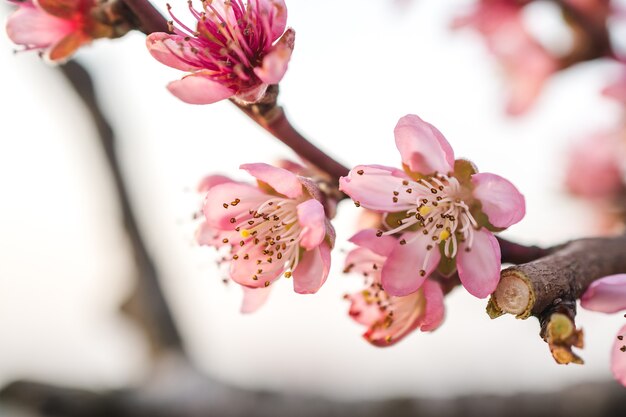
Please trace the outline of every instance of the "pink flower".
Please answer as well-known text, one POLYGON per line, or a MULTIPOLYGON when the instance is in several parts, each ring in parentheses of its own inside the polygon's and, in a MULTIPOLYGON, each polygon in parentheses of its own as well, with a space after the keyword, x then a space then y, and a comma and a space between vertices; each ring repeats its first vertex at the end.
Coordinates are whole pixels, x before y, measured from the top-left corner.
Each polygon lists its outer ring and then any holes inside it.
POLYGON ((382 268, 381 282, 386 292, 394 296, 405 296, 418 290, 438 266, 445 275, 449 275, 457 269, 462 284, 473 295, 482 298, 492 293, 498 283, 500 275, 500 246, 491 231, 502 230, 520 221, 525 213, 525 199, 509 181, 495 174, 477 173, 471 162, 460 160, 455 162, 452 148, 437 129, 413 114, 401 118, 395 129, 396 144, 401 154, 404 170, 376 165, 356 166, 347 177, 340 178, 340 189, 352 198, 356 204, 375 211, 386 213, 387 232, 379 231, 380 236, 402 233, 382 268))
POLYGON ((45 57, 52 61, 61 61, 72 55, 78 48, 96 38, 120 36, 127 32, 129 28, 116 24, 106 24, 96 19, 94 11, 99 7, 95 0, 26 0, 19 2, 15 2, 18 8, 9 18, 6 27, 9 38, 15 43, 24 46, 26 50, 38 50, 44 53, 45 57))
POLYGON ((190 73, 180 80, 169 83, 168 89, 181 100, 193 104, 208 104, 232 97, 244 103, 255 103, 263 97, 268 86, 279 82, 284 76, 294 47, 295 33, 292 29, 286 29, 287 10, 284 0, 247 0, 245 4, 242 0, 202 0, 203 11, 196 11, 189 0, 189 8, 197 23, 195 30, 186 26, 172 14, 172 18, 179 26, 172 29, 175 34, 153 33, 147 37, 147 46, 152 56, 165 65, 190 73))
POLYGON ((507 112, 512 115, 519 115, 527 111, 535 101, 548 78, 559 69, 559 61, 535 40, 525 27, 522 18, 523 2, 512 0, 480 0, 476 6, 473 12, 468 15, 457 18, 453 23, 454 29, 469 26, 478 31, 484 38, 490 51, 494 55, 504 68, 509 80, 509 101, 507 105, 507 112))
MULTIPOLYGON (((626 274, 620 274, 603 278, 592 283, 581 298, 581 306, 588 310, 610 314, 622 311, 626 311, 626 274)), ((611 360, 611 366, 614 377, 623 385, 626 386, 626 348, 624 338, 626 335, 626 325, 620 329, 613 346, 611 360)))
MULTIPOLYGON (((199 230, 197 238, 201 244, 227 249, 230 257, 229 277, 239 284, 252 289, 265 289, 282 275, 293 278, 295 292, 303 294, 315 293, 325 282, 330 268, 330 251, 334 243, 334 231, 325 213, 320 191, 313 182, 284 169, 264 164, 247 164, 240 167, 258 179, 258 186, 237 182, 224 177, 212 177, 206 181, 208 189, 203 209, 206 221, 199 230)), ((246 291, 246 296, 254 300, 244 300, 244 310, 254 308, 259 302, 258 298, 267 297, 266 292, 246 291)))
POLYGON ((613 199, 624 189, 622 169, 625 167, 623 162, 626 156, 626 144, 622 142, 622 132, 602 132, 589 137, 575 145, 570 151, 565 179, 565 183, 569 191, 576 195, 592 199, 613 199))
POLYGON ((431 331, 439 327, 444 317, 443 293, 440 285, 436 281, 426 280, 421 289, 409 295, 401 297, 392 296, 385 292, 381 285, 381 269, 390 253, 395 246, 396 239, 390 236, 377 237, 374 229, 366 229, 351 237, 351 241, 359 246, 347 255, 345 272, 358 272, 364 275, 366 279, 366 288, 359 292, 345 296, 351 303, 349 314, 357 322, 368 327, 367 331, 362 335, 366 340, 376 346, 388 346, 398 342, 414 330, 431 331))

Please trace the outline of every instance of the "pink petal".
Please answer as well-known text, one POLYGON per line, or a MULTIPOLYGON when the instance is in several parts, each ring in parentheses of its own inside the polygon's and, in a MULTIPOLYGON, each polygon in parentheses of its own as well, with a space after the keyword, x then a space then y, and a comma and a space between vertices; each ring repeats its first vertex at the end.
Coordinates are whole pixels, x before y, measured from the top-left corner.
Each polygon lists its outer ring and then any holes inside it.
POLYGON ((430 236, 422 234, 421 232, 413 232, 402 235, 402 239, 405 239, 409 243, 402 245, 398 243, 391 252, 383 267, 381 280, 383 287, 388 294, 395 296, 405 296, 418 290, 422 285, 424 281, 434 270, 438 266, 441 256, 437 246, 433 245, 430 236), (427 250, 428 245, 432 246, 432 250, 427 250), (421 269, 426 273, 420 274, 421 269), (424 261, 428 258, 427 262, 424 261))
POLYGON ((494 235, 484 228, 474 232, 471 250, 467 252, 468 241, 460 243, 456 261, 459 277, 463 285, 469 293, 479 298, 484 298, 491 294, 496 288, 500 278, 501 260, 500 247, 494 235))
POLYGON ((438 129, 414 115, 408 115, 400 119, 394 131, 395 137, 396 145, 401 155, 403 163, 413 172, 424 174, 430 174, 437 172, 444 174, 451 172, 454 168, 454 153, 450 145, 438 129))
POLYGON ((444 296, 442 288, 436 281, 426 280, 422 286, 424 297, 426 301, 425 310, 420 322, 420 331, 432 331, 439 327, 443 320, 445 315, 444 296))
POLYGON ((27 2, 18 5, 19 8, 10 16, 7 22, 6 29, 8 36, 14 43, 27 46, 40 47, 47 47, 58 42, 65 37, 77 29, 76 24, 69 20, 61 19, 46 13, 31 3, 27 2))
POLYGON ((265 261, 267 256, 264 252, 264 247, 260 244, 254 245, 252 240, 247 240, 243 246, 236 246, 236 250, 233 259, 230 263, 230 277, 238 284, 251 288, 264 288, 276 281, 285 270, 284 265, 276 262, 269 264, 265 261))
POLYGON ((611 357, 611 369, 615 379, 623 385, 626 386, 626 352, 622 351, 623 346, 625 345, 626 335, 626 325, 620 329, 618 335, 625 337, 623 340, 616 339, 613 346, 611 357))
POLYGON ((231 183, 236 182, 228 177, 221 175, 209 175, 201 180, 197 187, 197 192, 208 192, 212 188, 217 185, 225 183, 231 183))
POLYGON ((621 102, 626 103, 626 70, 622 75, 620 80, 606 87, 602 92, 605 96, 616 100, 621 102))
POLYGON ((347 297, 351 303, 349 313, 353 320, 365 326, 371 326, 380 320, 384 319, 384 314, 376 303, 372 301, 371 297, 366 297, 368 289, 356 293, 347 295, 347 297))
POLYGON ((211 104, 231 97, 233 93, 229 88, 198 73, 187 76, 179 80, 171 82, 167 87, 170 92, 183 101, 190 104, 211 104))
POLYGON ((213 187, 208 191, 203 208, 203 211, 207 221, 213 227, 225 230, 231 230, 235 228, 236 224, 244 220, 250 216, 249 211, 257 208, 270 197, 261 191, 256 187, 246 184, 240 183, 224 183, 213 187), (230 220, 236 218, 236 223, 230 220))
POLYGON ((347 177, 341 177, 339 188, 361 206, 368 209, 383 212, 399 212, 415 207, 415 198, 406 193, 400 193, 396 203, 394 200, 394 192, 402 186, 402 181, 409 179, 403 171, 389 167, 374 165, 361 165, 352 169, 347 177))
POLYGON ((349 241, 361 247, 366 248, 377 254, 385 257, 389 255, 397 243, 397 239, 389 235, 377 236, 377 230, 373 229, 365 229, 357 233, 350 238, 349 241))
POLYGON ((347 273, 353 272, 362 274, 372 278, 373 282, 380 282, 380 272, 385 261, 386 257, 381 256, 364 247, 359 247, 350 251, 345 258, 345 267, 344 272, 347 273))
POLYGON ((590 285, 581 298, 581 306, 588 310, 606 313, 615 313, 626 309, 626 274, 620 274, 605 277, 595 281, 590 285))
POLYGON ((254 288, 249 288, 242 285, 243 293, 243 298, 241 306, 240 312, 244 314, 248 314, 256 312, 257 310, 265 304, 269 296, 272 287, 254 288))
POLYGON ((326 280, 330 269, 330 247, 325 243, 322 244, 309 251, 305 251, 300 261, 293 272, 294 288, 295 292, 301 294, 312 294, 316 293, 326 280))
POLYGON ((506 228, 520 221, 525 216, 525 201, 524 197, 511 182, 497 175, 489 173, 479 173, 472 176, 472 183, 474 186, 473 195, 481 202, 483 211, 487 216, 492 225, 499 228, 506 228))
POLYGON ((194 54, 184 36, 169 34, 161 32, 155 32, 147 36, 146 41, 146 45, 151 55, 158 61, 167 66, 184 71, 191 72, 202 68, 202 65, 198 62, 196 54, 194 54))
POLYGON ((251 6, 256 9, 267 22, 271 24, 269 30, 271 37, 271 41, 273 42, 281 36, 285 30, 287 18, 287 8, 284 0, 250 0, 251 6))
POLYGON ((298 205, 297 208, 298 221, 302 229, 300 236, 300 246, 308 250, 310 250, 320 245, 324 240, 326 233, 326 218, 323 205, 318 201, 314 199, 310 199, 298 205))
POLYGON ((270 84, 278 84, 282 79, 287 70, 294 46, 295 38, 295 31, 292 29, 288 29, 278 42, 263 59, 261 67, 254 68, 254 73, 265 83, 270 84))
POLYGON ((302 185, 297 176, 291 172, 285 169, 276 167, 263 163, 257 163, 253 164, 242 164, 239 168, 246 171, 258 180, 268 184, 271 187, 277 192, 284 195, 289 198, 296 198, 302 195, 302 185))

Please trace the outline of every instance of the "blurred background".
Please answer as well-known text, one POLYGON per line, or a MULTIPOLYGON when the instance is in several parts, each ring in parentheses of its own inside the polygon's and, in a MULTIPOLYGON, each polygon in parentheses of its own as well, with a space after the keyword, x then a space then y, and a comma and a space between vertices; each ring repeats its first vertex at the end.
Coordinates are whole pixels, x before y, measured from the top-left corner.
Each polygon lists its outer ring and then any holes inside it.
MULTIPOLYGON (((363 329, 349 318, 343 294, 361 288, 361 278, 342 274, 343 256, 360 212, 350 201, 342 203, 335 224, 338 236, 330 278, 316 296, 296 295, 289 280, 278 281, 267 305, 253 315, 240 315, 241 289, 222 282, 214 250, 194 244, 195 214, 201 200, 194 187, 204 175, 217 172, 245 180, 237 166, 247 162, 268 162, 295 156, 229 103, 190 107, 167 92, 164 85, 181 74, 156 62, 146 51, 144 34, 134 32, 116 41, 98 41, 75 56, 92 74, 101 105, 116 133, 120 163, 142 234, 159 271, 164 292, 193 363, 211 378, 237 387, 362 401, 402 396, 448 398, 461 395, 556 391, 577 383, 610 380, 609 350, 623 318, 580 311, 578 322, 586 331, 585 366, 557 366, 539 337, 537 320, 519 321, 510 316, 491 321, 485 312, 486 302, 457 289, 446 300, 446 323, 433 334, 413 334, 397 345, 383 349, 370 346, 360 336, 363 329)), ((622 115, 621 108, 598 93, 619 72, 616 64, 603 60, 577 65, 552 78, 531 110, 517 119, 505 115, 506 79, 476 32, 450 30, 450 22, 471 5, 473 1, 289 0, 289 24, 297 33, 296 48, 279 99, 298 130, 348 167, 362 163, 399 164, 392 131, 399 117, 412 112, 440 128, 459 156, 473 160, 482 171, 497 173, 513 181, 527 198, 527 217, 502 235, 521 243, 548 245, 599 233, 595 206, 569 197, 562 186, 568 145, 574 138, 615 125, 622 115)), ((20 378, 95 390, 112 390, 141 384, 151 373, 150 348, 137 324, 120 315, 119 307, 133 290, 135 268, 121 224, 121 214, 109 171, 89 115, 58 70, 45 64, 35 53, 17 53, 3 30, 0 34, 0 184, 0 386, 20 378)), ((554 49, 572 41, 556 9, 546 1, 527 10, 525 18, 536 37, 554 49)), ((185 0, 172 0, 173 11, 184 20, 189 17, 185 0)), ((614 38, 624 41, 626 32, 616 26, 614 38)), ((0 10, 3 21, 11 10, 8 5, 0 10)))

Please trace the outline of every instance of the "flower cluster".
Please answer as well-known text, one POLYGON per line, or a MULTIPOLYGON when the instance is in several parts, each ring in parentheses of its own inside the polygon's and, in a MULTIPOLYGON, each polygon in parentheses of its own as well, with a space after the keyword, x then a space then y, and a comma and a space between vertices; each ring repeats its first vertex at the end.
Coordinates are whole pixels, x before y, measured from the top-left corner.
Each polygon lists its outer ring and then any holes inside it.
POLYGON ((147 47, 154 58, 166 65, 189 73, 180 80, 170 83, 167 88, 181 100, 193 104, 209 104, 231 97, 243 103, 255 103, 263 97, 269 85, 276 84, 284 77, 294 47, 295 31, 286 28, 287 10, 284 0, 250 0, 245 3, 241 0, 202 0, 202 11, 197 11, 189 0, 189 9, 197 24, 191 28, 171 14, 176 26, 171 23, 173 34, 159 32, 150 34, 147 38, 147 47))
MULTIPOLYGON (((600 312, 608 314, 626 311, 626 274, 620 274, 606 277, 593 282, 581 298, 581 306, 587 310, 600 312)), ((619 331, 613 346, 611 360, 611 368, 615 379, 626 387, 626 342, 623 337, 626 337, 626 325, 619 330, 619 331)))
POLYGON ((420 289, 436 269, 446 277, 457 271, 461 283, 472 295, 482 298, 491 294, 499 282, 500 272, 500 247, 492 232, 502 230, 520 221, 525 213, 525 199, 509 181, 494 174, 478 172, 469 161, 455 159, 451 146, 437 129, 413 114, 400 119, 395 129, 395 140, 403 161, 403 170, 379 165, 361 165, 352 169, 347 177, 341 178, 340 189, 352 198, 356 205, 385 214, 386 230, 376 231, 377 236, 399 235, 381 267, 381 284, 387 294, 394 296, 406 296, 420 289))
POLYGON ((68 58, 82 46, 97 38, 112 38, 121 36, 127 32, 130 28, 126 22, 110 13, 104 13, 111 10, 107 1, 95 0, 26 0, 14 3, 19 7, 8 20, 6 28, 9 38, 15 43, 21 45, 27 50, 39 50, 49 61, 61 61, 68 58))
POLYGON ((324 283, 328 275, 330 266, 330 252, 334 244, 334 230, 325 212, 323 195, 312 180, 297 175, 285 169, 259 163, 240 166, 257 179, 258 185, 253 185, 234 181, 224 176, 211 176, 204 180, 201 188, 206 194, 203 209, 205 220, 198 232, 198 240, 201 244, 227 249, 230 257, 228 274, 231 279, 245 288, 243 311, 252 312, 261 305, 267 296, 267 288, 281 276, 293 279, 295 292, 303 294, 314 294, 324 283))

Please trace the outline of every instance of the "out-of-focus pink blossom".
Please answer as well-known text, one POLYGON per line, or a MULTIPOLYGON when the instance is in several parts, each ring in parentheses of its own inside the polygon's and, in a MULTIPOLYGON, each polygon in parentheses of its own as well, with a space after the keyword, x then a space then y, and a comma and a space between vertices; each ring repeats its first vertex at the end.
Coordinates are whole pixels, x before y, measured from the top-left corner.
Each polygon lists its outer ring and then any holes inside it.
POLYGON ((244 103, 255 103, 263 97, 269 85, 276 84, 283 78, 290 60, 295 40, 295 31, 286 28, 287 10, 284 0, 203 0, 201 11, 195 10, 190 0, 189 8, 193 17, 198 21, 194 29, 189 27, 172 15, 177 26, 173 27, 173 34, 153 33, 147 37, 147 47, 154 58, 166 65, 189 73, 180 80, 170 83, 167 88, 181 100, 193 104, 208 104, 232 97, 244 103))
MULTIPOLYGON (((18 8, 8 19, 6 28, 8 36, 14 43, 24 46, 26 50, 37 50, 42 52, 46 58, 52 61, 61 61, 71 56, 78 48, 96 38, 120 36, 119 27, 105 24, 94 18, 94 10, 98 4, 95 0, 26 0, 18 2, 14 2, 18 8)), ((122 31, 127 32, 127 28, 122 31)))
POLYGON ((624 190, 623 177, 624 162, 626 158, 626 143, 622 132, 603 132, 590 136, 572 147, 569 154, 565 180, 566 186, 571 193, 585 198, 606 200, 614 198, 617 194, 624 190))
POLYGON ((504 68, 509 81, 509 100, 507 106, 507 112, 512 115, 518 115, 527 111, 539 95, 545 83, 559 68, 559 61, 547 51, 529 32, 524 25, 521 12, 524 2, 513 0, 480 0, 470 14, 457 18, 453 23, 453 28, 471 27, 479 32, 484 38, 488 48, 504 68))
POLYGON ((624 68, 619 78, 613 83, 609 85, 603 90, 603 94, 607 97, 611 98, 626 105, 626 68, 624 68))
MULTIPOLYGON (((609 314, 622 311, 626 311, 626 274, 620 274, 609 276, 593 282, 586 291, 581 298, 581 306, 587 310, 596 311, 609 314)), ((626 387, 626 342, 624 339, 626 336, 626 325, 620 329, 620 330, 613 345, 611 359, 611 367, 614 377, 622 384, 626 387)))
MULTIPOLYGON (((418 290, 444 258, 455 261, 460 280, 466 289, 475 296, 482 298, 493 292, 499 282, 500 272, 500 247, 491 231, 502 230, 520 221, 525 213, 525 200, 515 186, 505 179, 494 174, 478 173, 470 162, 461 160, 455 162, 453 150, 441 133, 434 127, 413 114, 401 118, 395 129, 396 144, 401 154, 404 170, 378 165, 364 165, 353 168, 347 177, 340 178, 340 189, 352 198, 358 206, 386 214, 387 231, 379 231, 379 236, 401 234, 387 258, 382 269, 381 283, 387 293, 394 296, 405 296, 418 290)), ((454 263, 443 262, 449 268, 444 274, 454 273, 454 263)))
POLYGON ((366 229, 356 234, 351 241, 359 246, 347 255, 345 267, 345 272, 359 272, 366 278, 366 288, 356 293, 345 295, 351 303, 349 314, 354 320, 367 327, 367 331, 362 335, 366 340, 377 346, 388 346, 398 342, 414 330, 429 331, 435 330, 442 322, 444 315, 443 293, 439 283, 427 279, 421 289, 407 296, 402 297, 392 296, 386 293, 381 285, 381 270, 389 254, 394 248, 396 239, 390 236, 377 237, 375 229, 366 229))
MULTIPOLYGON (((282 275, 293 278, 295 291, 304 294, 315 293, 326 280, 330 266, 330 251, 334 243, 334 231, 326 215, 319 191, 313 182, 284 169, 264 164, 247 164, 240 167, 258 179, 258 186, 233 181, 224 177, 214 177, 202 182, 209 185, 203 209, 205 220, 198 232, 197 239, 202 244, 219 248, 226 247, 230 257, 229 277, 240 285, 253 289, 265 289, 282 275)), ((248 311, 259 306, 266 297, 266 292, 246 291, 243 310, 248 311)))

